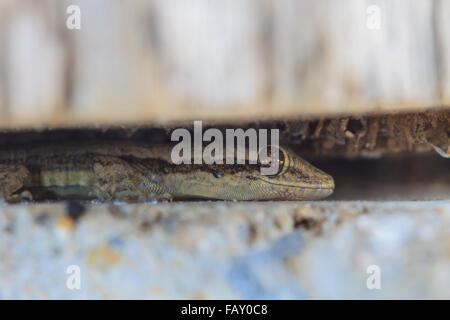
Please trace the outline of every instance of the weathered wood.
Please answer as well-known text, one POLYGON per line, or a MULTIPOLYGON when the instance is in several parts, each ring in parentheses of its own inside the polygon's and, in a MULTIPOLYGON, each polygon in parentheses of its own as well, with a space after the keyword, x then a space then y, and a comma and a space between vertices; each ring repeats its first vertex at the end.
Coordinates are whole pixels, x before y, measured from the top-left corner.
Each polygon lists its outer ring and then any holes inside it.
POLYGON ((351 1, 243 0, 220 1, 194 0, 189 1, 155 0, 151 1, 87 0, 60 1, 52 0, 26 1, 3 1, 0 7, 0 126, 148 122, 200 118, 229 119, 277 118, 311 114, 316 115, 357 112, 407 110, 450 105, 450 3, 441 0, 351 1), (81 10, 81 30, 69 30, 66 26, 67 6, 77 4, 81 10))

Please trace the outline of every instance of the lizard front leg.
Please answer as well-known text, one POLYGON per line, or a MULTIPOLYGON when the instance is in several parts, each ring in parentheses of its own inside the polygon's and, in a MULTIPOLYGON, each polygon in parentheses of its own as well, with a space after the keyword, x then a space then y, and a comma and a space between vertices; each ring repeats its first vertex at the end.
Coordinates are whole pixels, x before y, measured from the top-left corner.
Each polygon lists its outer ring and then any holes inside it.
POLYGON ((26 183, 31 177, 29 170, 23 165, 6 165, 2 164, 4 165, 0 165, 0 197, 6 201, 10 203, 18 202, 24 199, 30 200, 31 196, 30 192, 24 191, 19 194, 17 192, 24 187, 26 183))
POLYGON ((168 193, 166 188, 149 179, 145 172, 140 168, 118 157, 110 156, 95 156, 93 169, 96 176, 98 187, 98 196, 103 200, 109 201, 114 200, 132 202, 154 200, 168 197, 168 193))

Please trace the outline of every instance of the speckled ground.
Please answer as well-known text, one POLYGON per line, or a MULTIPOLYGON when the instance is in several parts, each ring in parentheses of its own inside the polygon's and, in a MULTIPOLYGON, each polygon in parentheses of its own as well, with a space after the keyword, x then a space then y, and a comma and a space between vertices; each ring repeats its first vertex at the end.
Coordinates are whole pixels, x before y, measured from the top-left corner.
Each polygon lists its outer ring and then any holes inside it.
POLYGON ((450 200, 424 202, 402 201, 375 202, 347 201, 237 203, 221 202, 195 202, 130 205, 87 205, 85 209, 76 203, 3 206, 0 211, 0 298, 61 298, 68 299, 91 298, 195 298, 285 298, 292 299, 315 298, 450 298, 450 200), (374 265, 379 268, 381 289, 367 289, 368 267, 374 265), (75 273, 67 273, 68 267, 74 265, 80 268, 80 289, 71 290, 75 273))

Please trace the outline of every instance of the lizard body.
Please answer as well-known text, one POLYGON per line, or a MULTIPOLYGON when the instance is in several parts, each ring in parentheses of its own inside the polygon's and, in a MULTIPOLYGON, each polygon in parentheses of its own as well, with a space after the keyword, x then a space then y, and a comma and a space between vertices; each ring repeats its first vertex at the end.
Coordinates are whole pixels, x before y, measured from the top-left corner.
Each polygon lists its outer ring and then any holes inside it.
POLYGON ((334 182, 332 177, 311 165, 286 147, 279 147, 283 160, 278 173, 273 176, 262 176, 258 164, 210 165, 184 164, 176 165, 170 160, 171 146, 150 146, 133 142, 113 141, 115 142, 84 142, 40 145, 33 147, 5 147, 0 150, 0 194, 8 203, 27 199, 39 200, 54 199, 98 199, 102 201, 125 201, 130 202, 163 199, 210 199, 233 200, 306 200, 319 199, 330 195, 334 188, 334 182))

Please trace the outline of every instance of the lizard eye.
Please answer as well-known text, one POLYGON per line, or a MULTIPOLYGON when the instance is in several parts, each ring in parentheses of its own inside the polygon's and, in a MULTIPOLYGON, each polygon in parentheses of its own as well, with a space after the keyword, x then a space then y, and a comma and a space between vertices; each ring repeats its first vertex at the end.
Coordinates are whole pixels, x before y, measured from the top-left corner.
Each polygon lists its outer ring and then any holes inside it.
POLYGON ((276 167, 276 164, 272 162, 275 161, 279 164, 278 165, 277 172, 273 175, 272 175, 268 177, 273 177, 281 173, 283 169, 285 161, 285 157, 284 152, 283 152, 278 148, 274 146, 269 146, 261 149, 258 154, 258 165, 261 167, 265 167, 267 168, 272 167, 276 167), (278 150, 278 157, 277 157, 275 152, 274 158, 272 158, 272 156, 271 151, 275 148, 279 149, 278 150))

